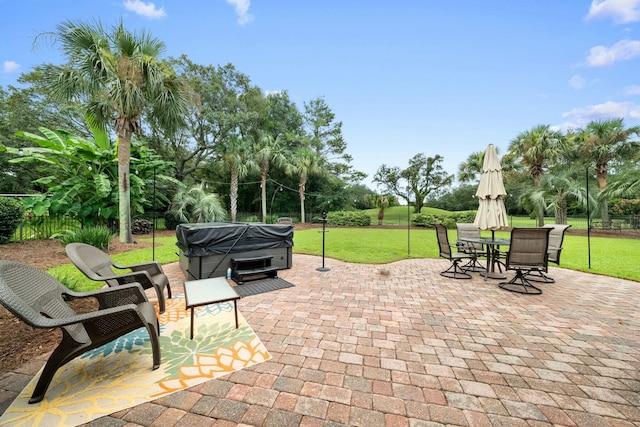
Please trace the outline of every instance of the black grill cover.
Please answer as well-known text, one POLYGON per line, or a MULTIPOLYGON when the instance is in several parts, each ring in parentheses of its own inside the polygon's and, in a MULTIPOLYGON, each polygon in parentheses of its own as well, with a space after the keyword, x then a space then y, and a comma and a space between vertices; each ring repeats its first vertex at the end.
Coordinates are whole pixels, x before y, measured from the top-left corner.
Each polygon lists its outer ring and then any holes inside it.
POLYGON ((293 232, 294 228, 292 224, 233 223, 213 223, 179 224, 176 229, 177 245, 187 257, 197 257, 224 254, 231 249, 231 253, 267 249, 293 247, 293 232))

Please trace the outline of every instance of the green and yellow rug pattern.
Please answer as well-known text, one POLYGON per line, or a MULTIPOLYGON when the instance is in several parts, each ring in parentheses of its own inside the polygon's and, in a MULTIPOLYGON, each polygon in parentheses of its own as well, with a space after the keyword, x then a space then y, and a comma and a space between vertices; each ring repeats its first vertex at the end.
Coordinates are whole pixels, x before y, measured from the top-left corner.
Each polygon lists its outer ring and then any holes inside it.
POLYGON ((23 426, 75 426, 164 396, 270 359, 270 354, 239 312, 239 329, 235 328, 233 303, 214 304, 196 309, 194 340, 189 339, 190 319, 183 297, 168 299, 165 314, 159 315, 160 325, 160 341, 162 361, 160 368, 152 370, 151 346, 146 329, 141 328, 73 360, 58 370, 42 402, 30 405, 28 401, 39 377, 38 373, 0 418, 0 425, 23 426))

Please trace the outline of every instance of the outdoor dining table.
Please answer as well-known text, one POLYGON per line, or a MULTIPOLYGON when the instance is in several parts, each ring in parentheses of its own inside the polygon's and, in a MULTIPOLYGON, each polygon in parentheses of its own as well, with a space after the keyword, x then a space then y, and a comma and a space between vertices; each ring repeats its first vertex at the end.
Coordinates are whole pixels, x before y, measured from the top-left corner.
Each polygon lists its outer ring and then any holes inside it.
POLYGON ((495 271, 495 267, 498 262, 500 246, 510 246, 510 239, 506 238, 480 237, 465 237, 459 239, 460 241, 485 245, 487 246, 487 266, 484 275, 484 281, 488 278, 497 279, 505 279, 506 275, 495 271))

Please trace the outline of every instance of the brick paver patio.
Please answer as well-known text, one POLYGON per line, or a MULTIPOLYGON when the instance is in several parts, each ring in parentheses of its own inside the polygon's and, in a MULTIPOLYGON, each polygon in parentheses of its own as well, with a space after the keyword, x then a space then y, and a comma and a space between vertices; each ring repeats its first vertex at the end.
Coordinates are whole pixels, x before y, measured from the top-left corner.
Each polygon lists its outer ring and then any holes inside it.
MULTIPOLYGON (((322 258, 295 254, 292 268, 278 273, 296 287, 244 298, 239 303, 239 309, 273 355, 270 361, 92 422, 97 426, 225 426, 242 425, 265 426, 480 426, 640 426, 640 283, 555 268, 549 270, 557 283, 542 285, 543 295, 532 296, 515 294, 499 289, 495 280, 484 281, 477 273, 472 280, 455 280, 442 277, 437 273, 447 267, 447 261, 438 259, 413 259, 385 265, 359 265, 326 259, 327 272, 318 272, 322 258)), ((29 379, 42 366, 44 358, 0 378, 2 409, 6 407, 29 379)), ((177 294, 184 279, 177 263, 165 266, 177 294)))

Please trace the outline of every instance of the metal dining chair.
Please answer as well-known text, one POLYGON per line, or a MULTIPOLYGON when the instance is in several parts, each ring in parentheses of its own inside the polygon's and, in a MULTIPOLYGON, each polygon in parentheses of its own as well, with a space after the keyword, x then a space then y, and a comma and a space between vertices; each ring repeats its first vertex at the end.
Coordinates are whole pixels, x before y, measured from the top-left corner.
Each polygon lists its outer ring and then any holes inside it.
POLYGON ((531 283, 526 277, 533 272, 543 272, 547 270, 548 264, 548 247, 550 228, 513 228, 511 232, 510 245, 509 251, 507 252, 505 262, 507 270, 515 270, 515 275, 509 282, 500 282, 499 287, 508 291, 526 294, 541 294, 542 290, 531 283))
POLYGON ((453 251, 448 239, 447 228, 441 224, 435 224, 436 232, 439 248, 439 256, 445 258, 451 262, 451 266, 446 270, 440 273, 441 276, 457 279, 471 279, 471 275, 466 272, 460 265, 460 261, 472 259, 476 257, 475 253, 469 253, 462 251, 458 246, 457 251, 453 251))
MULTIPOLYGON (((547 224, 542 227, 550 228, 548 248, 548 262, 558 265, 560 264, 560 256, 562 249, 564 236, 567 229, 571 227, 571 225, 561 224, 547 224)), ((548 276, 548 269, 544 271, 533 271, 526 275, 527 280, 535 282, 548 283, 555 283, 555 281, 552 277, 548 276)))

